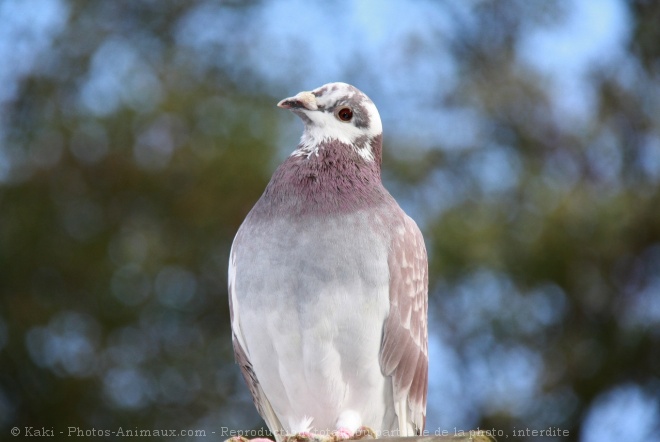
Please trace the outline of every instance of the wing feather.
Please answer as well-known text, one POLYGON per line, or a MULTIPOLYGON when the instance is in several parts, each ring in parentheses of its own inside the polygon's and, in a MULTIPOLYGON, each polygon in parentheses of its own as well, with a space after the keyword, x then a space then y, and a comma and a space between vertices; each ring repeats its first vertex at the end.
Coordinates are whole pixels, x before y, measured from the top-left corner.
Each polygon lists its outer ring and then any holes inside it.
POLYGON ((392 378, 393 396, 398 417, 401 436, 411 436, 422 431, 425 423, 428 379, 427 307, 428 301, 428 269, 427 256, 422 235, 414 221, 405 215, 403 223, 394 235, 388 260, 390 275, 390 311, 384 325, 380 357, 381 370, 383 374, 392 378))

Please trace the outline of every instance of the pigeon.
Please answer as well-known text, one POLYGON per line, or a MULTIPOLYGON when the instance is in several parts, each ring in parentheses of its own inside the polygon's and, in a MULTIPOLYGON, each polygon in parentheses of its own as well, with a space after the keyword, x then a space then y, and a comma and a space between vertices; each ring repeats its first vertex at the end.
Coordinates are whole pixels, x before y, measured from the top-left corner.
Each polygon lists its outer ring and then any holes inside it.
POLYGON ((276 170, 265 190, 240 227, 230 250, 228 284, 232 334, 235 356, 259 412, 278 442, 290 440, 292 434, 299 440, 341 440, 367 433, 376 437, 421 435, 425 426, 428 376, 427 330, 428 266, 423 236, 415 222, 403 211, 381 182, 382 124, 376 106, 362 91, 347 83, 331 83, 280 101, 277 105, 294 113, 304 122, 304 132, 296 149, 276 170))

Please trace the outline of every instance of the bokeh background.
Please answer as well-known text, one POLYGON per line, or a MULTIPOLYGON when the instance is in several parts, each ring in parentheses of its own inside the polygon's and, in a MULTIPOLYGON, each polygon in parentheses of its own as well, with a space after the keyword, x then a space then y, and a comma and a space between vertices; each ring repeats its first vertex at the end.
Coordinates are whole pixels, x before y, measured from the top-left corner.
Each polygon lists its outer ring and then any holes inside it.
POLYGON ((346 81, 365 91, 379 107, 384 127, 384 182, 423 230, 430 256, 430 385, 426 429, 495 429, 509 440, 580 441, 660 441, 660 3, 652 0, 497 1, 481 0, 409 1, 314 1, 0 0, 0 439, 7 440, 12 427, 101 429, 204 429, 208 435, 197 440, 222 440, 220 428, 253 429, 263 426, 232 357, 226 290, 227 257, 234 233, 264 188, 275 166, 295 148, 303 126, 295 116, 274 106, 279 99, 334 81, 346 81), (568 437, 518 437, 512 430, 568 429, 568 437))

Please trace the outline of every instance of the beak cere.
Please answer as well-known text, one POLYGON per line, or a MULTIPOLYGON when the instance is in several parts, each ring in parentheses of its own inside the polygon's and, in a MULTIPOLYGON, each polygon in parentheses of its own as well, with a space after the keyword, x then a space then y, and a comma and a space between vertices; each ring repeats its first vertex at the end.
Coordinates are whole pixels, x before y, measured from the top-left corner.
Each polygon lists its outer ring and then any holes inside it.
POLYGON ((280 101, 277 105, 278 107, 286 109, 298 109, 302 108, 307 110, 314 111, 318 109, 316 101, 316 97, 310 92, 301 92, 293 97, 287 98, 280 101))

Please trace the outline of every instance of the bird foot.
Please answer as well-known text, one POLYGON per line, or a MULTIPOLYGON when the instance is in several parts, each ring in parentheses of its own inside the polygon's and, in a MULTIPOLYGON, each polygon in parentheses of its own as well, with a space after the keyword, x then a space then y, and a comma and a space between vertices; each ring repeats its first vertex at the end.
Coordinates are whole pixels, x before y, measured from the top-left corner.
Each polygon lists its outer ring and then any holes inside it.
POLYGON ((329 441, 334 442, 336 442, 351 439, 354 433, 347 429, 342 427, 331 433, 330 434, 329 441))

